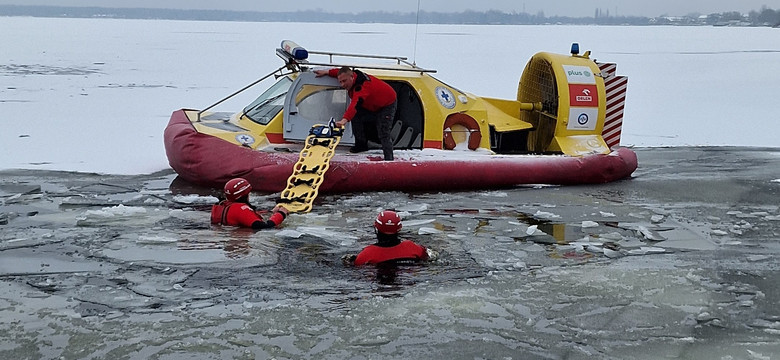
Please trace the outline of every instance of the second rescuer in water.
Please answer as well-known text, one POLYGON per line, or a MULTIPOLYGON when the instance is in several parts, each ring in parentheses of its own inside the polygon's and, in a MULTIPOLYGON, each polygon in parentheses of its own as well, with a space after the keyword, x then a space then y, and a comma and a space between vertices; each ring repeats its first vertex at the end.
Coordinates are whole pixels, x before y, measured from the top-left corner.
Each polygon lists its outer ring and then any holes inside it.
POLYGON ((378 264, 390 261, 403 260, 423 261, 429 259, 428 250, 423 246, 415 243, 409 240, 401 240, 398 233, 402 227, 400 216, 395 211, 386 210, 379 213, 374 222, 375 231, 377 238, 377 242, 364 248, 354 259, 354 265, 378 264))

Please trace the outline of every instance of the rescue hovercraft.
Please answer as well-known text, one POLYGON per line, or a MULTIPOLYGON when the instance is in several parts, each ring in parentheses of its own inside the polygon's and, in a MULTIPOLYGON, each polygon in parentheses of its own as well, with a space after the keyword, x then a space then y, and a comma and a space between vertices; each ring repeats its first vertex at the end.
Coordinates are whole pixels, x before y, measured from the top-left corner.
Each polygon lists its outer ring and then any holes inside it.
POLYGON ((326 51, 309 51, 290 41, 283 41, 276 53, 285 64, 237 92, 204 109, 181 109, 173 112, 164 134, 166 152, 171 167, 187 182, 217 188, 236 176, 248 179, 256 191, 273 193, 283 191, 299 157, 299 151, 315 125, 328 123, 331 118, 340 119, 350 99, 334 77, 315 77, 314 70, 348 66, 386 81, 397 93, 398 105, 392 132, 395 161, 383 161, 381 149, 353 154, 347 148, 354 143, 351 125, 347 124, 319 188, 320 192, 402 191, 440 191, 503 188, 526 184, 590 184, 611 182, 629 177, 637 167, 637 156, 631 149, 619 146, 627 77, 616 75, 616 64, 596 62, 590 58, 590 50, 580 55, 578 45, 574 43, 570 55, 539 52, 529 60, 520 78, 516 99, 510 100, 476 96, 451 86, 434 77, 435 70, 422 68, 402 57, 338 53, 326 51), (216 105, 272 76, 277 80, 242 110, 234 113, 211 111, 216 105), (387 60, 389 64, 358 65, 355 61, 387 60))

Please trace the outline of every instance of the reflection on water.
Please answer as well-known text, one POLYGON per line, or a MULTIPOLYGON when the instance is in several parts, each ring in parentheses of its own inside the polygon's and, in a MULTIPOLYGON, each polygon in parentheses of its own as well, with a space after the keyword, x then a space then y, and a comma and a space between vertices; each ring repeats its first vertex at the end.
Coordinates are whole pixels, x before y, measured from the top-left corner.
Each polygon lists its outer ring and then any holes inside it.
POLYGON ((250 246, 251 231, 242 231, 246 229, 235 229, 225 238, 218 236, 211 238, 183 238, 176 243, 179 250, 191 250, 195 251, 202 250, 213 250, 215 249, 224 251, 226 257, 230 259, 238 259, 248 256, 252 253, 252 249, 260 250, 261 245, 250 246))

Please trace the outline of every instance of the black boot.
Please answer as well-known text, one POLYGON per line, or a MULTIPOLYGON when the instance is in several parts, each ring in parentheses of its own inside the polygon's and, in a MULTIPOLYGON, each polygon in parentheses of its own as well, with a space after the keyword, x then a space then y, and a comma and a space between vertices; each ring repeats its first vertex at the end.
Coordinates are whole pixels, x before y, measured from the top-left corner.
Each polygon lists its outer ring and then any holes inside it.
POLYGON ((384 160, 387 161, 392 161, 394 160, 392 148, 390 149, 383 149, 384 156, 384 160))

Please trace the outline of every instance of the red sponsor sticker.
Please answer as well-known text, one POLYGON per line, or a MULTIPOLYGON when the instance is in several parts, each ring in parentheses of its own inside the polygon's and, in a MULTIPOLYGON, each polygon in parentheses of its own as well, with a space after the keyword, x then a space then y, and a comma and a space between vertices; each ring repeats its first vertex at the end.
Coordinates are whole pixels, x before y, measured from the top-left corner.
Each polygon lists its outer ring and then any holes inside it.
POLYGON ((590 84, 569 84, 570 102, 570 106, 575 107, 598 107, 598 94, 596 85, 590 84))

